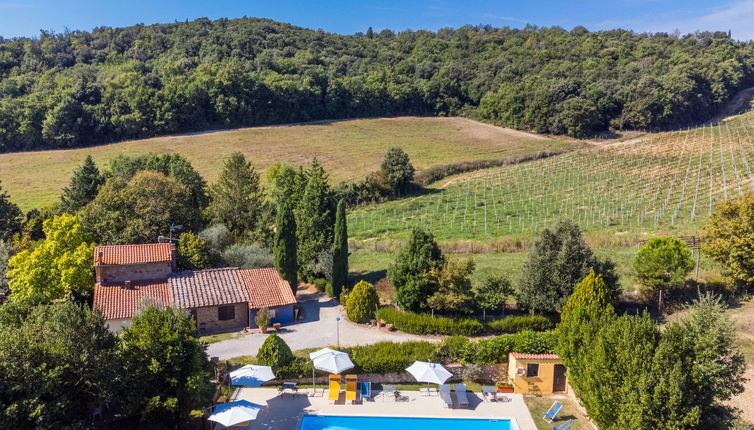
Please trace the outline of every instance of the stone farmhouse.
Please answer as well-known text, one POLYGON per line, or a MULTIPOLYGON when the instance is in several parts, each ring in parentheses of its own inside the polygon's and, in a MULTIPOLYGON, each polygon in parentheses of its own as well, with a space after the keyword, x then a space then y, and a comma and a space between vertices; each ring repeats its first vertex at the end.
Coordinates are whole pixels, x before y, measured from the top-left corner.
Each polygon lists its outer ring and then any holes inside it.
POLYGON ((238 330, 248 327, 256 327, 254 319, 259 309, 265 307, 270 310, 271 323, 290 324, 294 322, 294 307, 296 299, 287 282, 282 279, 274 268, 251 269, 225 268, 185 271, 177 271, 175 245, 168 243, 101 246, 94 249, 95 280, 93 306, 101 310, 110 329, 117 333, 130 324, 131 319, 142 307, 147 305, 170 306, 188 310, 195 319, 200 334, 206 334, 238 330))

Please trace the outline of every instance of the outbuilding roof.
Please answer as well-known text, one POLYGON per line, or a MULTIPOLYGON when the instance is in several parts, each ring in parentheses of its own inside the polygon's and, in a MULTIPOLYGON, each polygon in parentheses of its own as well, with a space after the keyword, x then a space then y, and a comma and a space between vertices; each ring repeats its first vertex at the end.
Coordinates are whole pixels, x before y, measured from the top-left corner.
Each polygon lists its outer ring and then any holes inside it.
POLYGON ((172 253, 173 245, 169 243, 152 243, 151 244, 121 245, 97 246, 94 251, 94 264, 135 264, 171 261, 173 257, 172 253))
POLYGON ((169 280, 171 287, 173 301, 179 308, 190 308, 224 305, 244 302, 248 302, 248 290, 242 281, 237 268, 221 268, 219 269, 211 269, 179 272, 171 274, 169 280))
POLYGON ((249 299, 249 309, 257 309, 263 307, 273 307, 284 306, 296 303, 296 299, 287 281, 282 279, 275 268, 261 268, 257 269, 248 269, 239 271, 242 280, 247 288, 249 299))
POLYGON ((171 305, 171 289, 167 279, 160 280, 148 280, 130 281, 130 287, 124 282, 104 284, 96 284, 94 289, 93 302, 94 307, 101 310, 105 320, 132 318, 143 304, 147 304, 150 299, 154 305, 167 306, 171 305))
POLYGON ((556 354, 531 354, 511 352, 511 356, 516 359, 535 360, 560 360, 559 356, 556 354))

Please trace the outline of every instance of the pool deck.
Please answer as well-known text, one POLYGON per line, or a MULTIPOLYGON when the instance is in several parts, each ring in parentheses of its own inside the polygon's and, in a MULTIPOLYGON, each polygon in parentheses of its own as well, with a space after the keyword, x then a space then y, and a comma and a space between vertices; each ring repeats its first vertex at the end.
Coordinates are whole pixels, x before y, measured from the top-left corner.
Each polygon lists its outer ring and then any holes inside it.
POLYGON ((250 422, 249 429, 297 430, 300 418, 303 414, 358 416, 430 417, 442 418, 511 419, 519 430, 536 430, 535 423, 521 395, 513 394, 504 394, 511 401, 503 402, 484 402, 481 393, 468 393, 469 409, 447 409, 439 397, 422 397, 418 391, 402 391, 401 394, 408 397, 408 401, 396 402, 391 398, 383 398, 379 391, 374 394, 373 401, 364 401, 359 404, 330 404, 325 394, 320 397, 310 397, 305 389, 298 395, 286 394, 279 396, 276 388, 240 388, 233 397, 234 401, 242 399, 258 404, 268 406, 261 410, 256 420, 250 422))

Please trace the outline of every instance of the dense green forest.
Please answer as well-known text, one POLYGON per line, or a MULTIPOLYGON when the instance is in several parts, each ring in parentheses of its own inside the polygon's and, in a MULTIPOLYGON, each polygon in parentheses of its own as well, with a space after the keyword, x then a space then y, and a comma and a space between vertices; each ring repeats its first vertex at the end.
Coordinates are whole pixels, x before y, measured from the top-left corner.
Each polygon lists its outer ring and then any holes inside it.
POLYGON ((558 28, 511 29, 482 26, 437 31, 373 32, 346 36, 310 30, 268 20, 245 18, 112 28, 54 34, 43 31, 39 38, 0 39, 0 151, 75 147, 146 136, 229 127, 383 115, 466 115, 521 129, 581 137, 615 128, 655 129, 705 121, 738 90, 753 82, 754 44, 733 41, 726 33, 700 33, 683 36, 663 34, 646 35, 620 30, 593 33, 581 27, 568 31, 558 28))

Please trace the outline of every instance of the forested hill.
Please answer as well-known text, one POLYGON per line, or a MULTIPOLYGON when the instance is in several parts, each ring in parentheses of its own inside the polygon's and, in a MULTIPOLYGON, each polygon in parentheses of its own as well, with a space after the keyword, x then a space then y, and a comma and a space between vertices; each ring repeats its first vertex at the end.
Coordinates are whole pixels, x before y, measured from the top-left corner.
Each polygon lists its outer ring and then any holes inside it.
POLYGON ((649 129, 669 127, 708 120, 737 90, 753 84, 754 45, 733 41, 725 33, 702 33, 678 37, 666 34, 644 35, 621 30, 591 33, 580 27, 570 30, 531 27, 521 30, 487 27, 466 27, 437 31, 379 32, 345 36, 310 30, 268 20, 244 18, 131 27, 59 34, 42 33, 39 38, 0 40, 0 151, 72 147, 154 135, 230 127, 354 117, 390 115, 472 115, 503 125, 545 133, 585 136, 612 127, 649 129))

